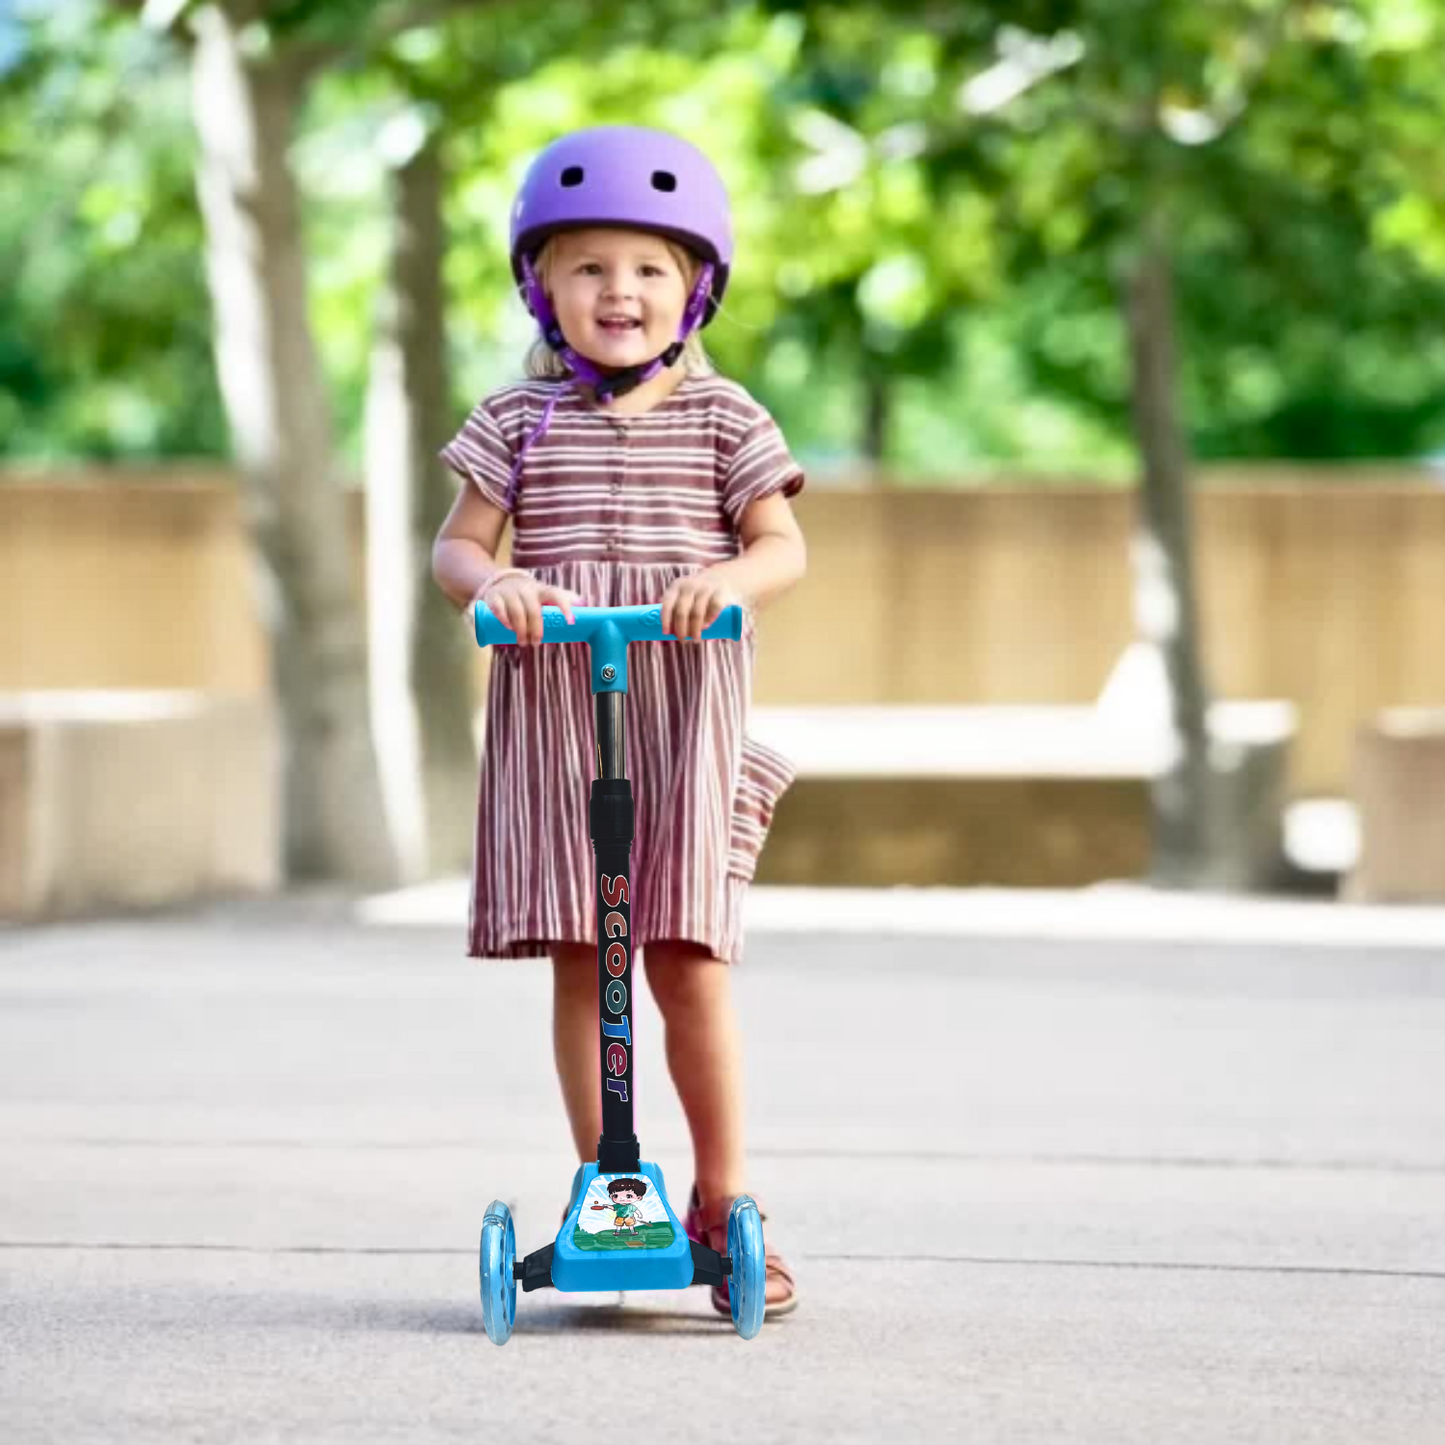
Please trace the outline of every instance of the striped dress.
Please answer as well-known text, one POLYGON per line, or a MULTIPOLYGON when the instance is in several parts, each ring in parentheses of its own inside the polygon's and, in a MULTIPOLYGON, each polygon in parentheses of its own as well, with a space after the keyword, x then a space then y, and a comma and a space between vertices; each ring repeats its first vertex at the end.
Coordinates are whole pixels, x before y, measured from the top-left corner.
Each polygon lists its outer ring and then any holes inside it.
MULTIPOLYGON (((578 594, 586 606, 622 606, 658 602, 672 580, 739 554, 738 520, 751 502, 777 490, 790 497, 801 490, 804 478, 770 415, 737 384, 716 376, 688 376, 658 405, 644 414, 619 417, 556 382, 532 381, 502 388, 482 401, 440 455, 460 476, 512 516, 512 564, 578 594), (547 428, 528 450, 512 496, 514 459, 550 401, 556 404, 547 428)), ((626 770, 635 796, 632 926, 637 948, 653 940, 691 940, 731 963, 742 956, 742 902, 778 799, 793 778, 790 764, 746 735, 755 636, 750 621, 742 641, 633 643, 629 648, 629 687, 625 709, 626 770)), ((586 810, 591 779, 596 776, 594 711, 585 646, 497 648, 488 689, 469 929, 469 953, 476 958, 545 957, 555 941, 595 942, 594 873, 586 810)))

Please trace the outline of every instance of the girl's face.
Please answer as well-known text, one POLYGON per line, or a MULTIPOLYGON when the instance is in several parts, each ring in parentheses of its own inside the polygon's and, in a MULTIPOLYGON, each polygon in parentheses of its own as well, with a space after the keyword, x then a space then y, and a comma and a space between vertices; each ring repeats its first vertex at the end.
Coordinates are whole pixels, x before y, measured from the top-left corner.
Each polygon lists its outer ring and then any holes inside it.
POLYGON ((544 283, 551 298, 561 330, 571 346, 602 368, 616 369, 648 362, 675 342, 691 284, 672 249, 663 239, 644 232, 610 228, 594 228, 560 233, 552 239, 544 283))

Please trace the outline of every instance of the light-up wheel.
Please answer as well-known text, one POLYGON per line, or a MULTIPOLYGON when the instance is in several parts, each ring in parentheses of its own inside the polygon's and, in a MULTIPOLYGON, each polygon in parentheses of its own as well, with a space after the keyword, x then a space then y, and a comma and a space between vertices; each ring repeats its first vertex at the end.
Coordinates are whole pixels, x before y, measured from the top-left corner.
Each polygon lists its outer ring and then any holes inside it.
POLYGON ((496 1345, 504 1345, 512 1334, 516 1305, 516 1283, 514 1272, 516 1258, 515 1235, 511 1213, 506 1204, 499 1200, 489 1206, 482 1226, 480 1249, 480 1288, 484 1326, 489 1337, 496 1345))
POLYGON ((762 1328, 766 1303, 766 1265, 763 1229, 758 1207, 750 1196, 742 1195, 734 1200, 729 1213, 727 1233, 727 1246, 732 1265, 728 1286, 732 1318, 739 1334, 746 1340, 755 1337, 762 1328))

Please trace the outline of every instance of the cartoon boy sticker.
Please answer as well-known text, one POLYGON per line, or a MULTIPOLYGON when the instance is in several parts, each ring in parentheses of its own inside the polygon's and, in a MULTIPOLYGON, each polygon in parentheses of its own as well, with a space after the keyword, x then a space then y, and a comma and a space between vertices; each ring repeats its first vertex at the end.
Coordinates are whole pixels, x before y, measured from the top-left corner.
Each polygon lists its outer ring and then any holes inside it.
POLYGON ((624 1228, 635 1233, 638 1225, 642 1220, 638 1205, 646 1192, 647 1186, 644 1181, 634 1178, 621 1178, 610 1181, 607 1186, 614 1215, 614 1234, 621 1234, 624 1228))

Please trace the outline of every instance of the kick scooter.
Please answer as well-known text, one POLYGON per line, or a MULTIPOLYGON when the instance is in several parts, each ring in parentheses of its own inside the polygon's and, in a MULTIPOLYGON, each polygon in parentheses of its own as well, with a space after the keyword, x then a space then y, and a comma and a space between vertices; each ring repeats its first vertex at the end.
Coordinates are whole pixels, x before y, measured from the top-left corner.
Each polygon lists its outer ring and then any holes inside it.
MULTIPOLYGON (((733 1201, 728 1218, 726 1255, 689 1239, 668 1200, 659 1166, 642 1161, 633 1123, 632 1067, 634 1048, 630 854, 634 820, 631 785, 624 772, 624 719, 629 642, 678 640, 662 630, 660 604, 630 607, 576 608, 571 626, 560 608, 543 608, 543 643, 581 642, 589 645, 595 710, 597 775, 590 786, 589 829, 595 854, 602 1115, 597 1161, 581 1164, 573 1178, 566 1217, 554 1241, 517 1261, 513 1218, 507 1205, 498 1199, 486 1211, 480 1240, 480 1286, 484 1327, 494 1344, 506 1344, 514 1325, 518 1282, 524 1293, 548 1286, 569 1292, 667 1289, 728 1283, 732 1317, 738 1333, 750 1340, 761 1330, 765 1305, 765 1255, 761 1219, 755 1200, 743 1194, 733 1201)), ((474 630, 479 645, 515 644, 516 636, 480 601, 474 605, 474 630)), ((704 639, 740 639, 743 609, 732 605, 702 635, 704 639)))

